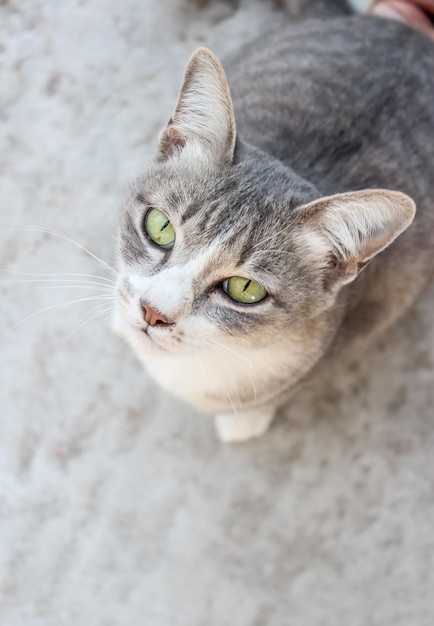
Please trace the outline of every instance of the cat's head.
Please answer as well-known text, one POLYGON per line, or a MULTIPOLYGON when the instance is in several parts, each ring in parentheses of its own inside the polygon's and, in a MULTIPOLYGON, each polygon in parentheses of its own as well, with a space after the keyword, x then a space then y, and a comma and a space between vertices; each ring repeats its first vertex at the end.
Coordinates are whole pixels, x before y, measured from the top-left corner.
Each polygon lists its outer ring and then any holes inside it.
POLYGON ((256 350, 293 341, 315 340, 315 333, 325 333, 327 324, 316 324, 317 320, 332 310, 341 287, 353 280, 370 259, 393 241, 412 221, 415 209, 412 201, 400 192, 369 190, 320 198, 315 188, 277 160, 244 143, 236 134, 235 118, 229 89, 223 69, 214 55, 206 49, 199 49, 190 60, 174 115, 160 137, 158 155, 149 169, 135 184, 122 212, 119 233, 120 276, 117 299, 123 332, 142 354, 193 352, 214 342, 256 350))

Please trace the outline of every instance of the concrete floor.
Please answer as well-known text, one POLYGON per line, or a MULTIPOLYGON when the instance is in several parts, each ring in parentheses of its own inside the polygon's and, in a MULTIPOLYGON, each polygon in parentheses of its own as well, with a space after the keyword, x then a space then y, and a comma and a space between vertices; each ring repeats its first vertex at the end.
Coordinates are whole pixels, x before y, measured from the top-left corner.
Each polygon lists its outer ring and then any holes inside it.
MULTIPOLYGON (((366 355, 307 385, 282 414, 266 437, 241 446, 220 445, 208 419, 158 390, 142 371, 129 349, 108 331, 109 313, 78 328, 94 305, 108 300, 80 302, 30 318, 1 338, 0 455, 0 625, 11 626, 429 626, 434 623, 434 331, 432 320, 434 289, 428 291, 412 312, 366 355)), ((194 48, 204 43, 222 55, 265 28, 286 18, 264 1, 243 1, 238 12, 221 2, 199 11, 183 0, 63 1, 12 0, 0 3, 0 268, 18 272, 107 274, 78 247, 46 233, 19 228, 56 229, 111 263, 117 209, 126 187, 153 154, 158 131, 172 111, 186 59, 194 48)), ((40 309, 100 292, 71 287, 60 289, 55 282, 1 284, 1 327, 5 330, 40 309)), ((2 272, 1 281, 33 278, 2 272)))

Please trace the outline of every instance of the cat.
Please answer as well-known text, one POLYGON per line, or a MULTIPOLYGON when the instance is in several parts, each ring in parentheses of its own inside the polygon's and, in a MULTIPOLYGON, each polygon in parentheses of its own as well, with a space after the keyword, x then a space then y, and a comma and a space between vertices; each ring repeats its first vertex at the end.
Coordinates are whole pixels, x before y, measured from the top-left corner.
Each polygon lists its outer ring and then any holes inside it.
POLYGON ((116 292, 118 329, 133 347, 148 371, 161 386, 202 410, 214 414, 217 433, 223 441, 243 441, 266 432, 278 407, 286 402, 297 385, 322 361, 359 348, 383 331, 408 309, 429 279, 434 268, 434 46, 427 38, 403 24, 373 17, 353 16, 291 24, 248 45, 226 65, 229 81, 216 55, 202 47, 189 60, 174 115, 160 135, 156 160, 135 183, 121 213, 118 237, 119 279, 116 292))

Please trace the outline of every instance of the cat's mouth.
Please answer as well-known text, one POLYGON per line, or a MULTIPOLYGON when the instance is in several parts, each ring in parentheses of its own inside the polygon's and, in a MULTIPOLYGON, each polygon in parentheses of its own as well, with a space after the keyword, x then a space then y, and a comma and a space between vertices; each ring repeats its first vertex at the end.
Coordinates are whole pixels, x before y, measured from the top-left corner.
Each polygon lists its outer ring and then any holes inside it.
POLYGON ((143 327, 142 326, 139 330, 143 336, 144 334, 145 336, 147 341, 154 343, 155 343, 155 337, 152 337, 149 331, 150 330, 150 326, 148 325, 143 327))
POLYGON ((175 329, 174 325, 158 325, 153 326, 142 319, 132 318, 129 311, 125 309, 122 300, 119 303, 120 318, 122 321, 119 332, 130 338, 135 346, 139 343, 141 349, 145 352, 149 351, 154 352, 170 354, 185 350, 184 337, 184 332, 178 328, 175 329))
POLYGON ((166 337, 165 339, 166 345, 163 345, 164 339, 163 337, 163 342, 160 337, 156 336, 156 333, 152 330, 150 324, 137 329, 140 333, 146 345, 151 345, 160 351, 169 352, 170 344, 171 346, 173 337, 166 337))

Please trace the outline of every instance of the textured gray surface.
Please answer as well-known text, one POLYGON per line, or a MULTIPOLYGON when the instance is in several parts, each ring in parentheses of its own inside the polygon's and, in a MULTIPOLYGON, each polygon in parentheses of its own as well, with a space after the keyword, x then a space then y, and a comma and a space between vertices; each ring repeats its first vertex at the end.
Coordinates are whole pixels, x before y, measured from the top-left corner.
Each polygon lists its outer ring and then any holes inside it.
MULTIPOLYGON (((432 288, 407 317, 362 358, 341 366, 305 387, 263 439, 239 446, 222 446, 207 419, 159 391, 145 376, 127 347, 109 333, 107 317, 89 322, 63 341, 89 310, 87 303, 73 305, 39 322, 31 318, 1 339, 0 458, 0 623, 9 626, 131 625, 160 626, 367 626, 432 625, 434 618, 434 414, 434 329, 431 321, 434 297, 432 288)), ((180 1, 67 2, 16 1, 0 3, 0 268, 23 272, 99 272, 98 267, 77 247, 42 233, 4 230, 11 227, 39 227, 59 230, 111 262, 116 209, 126 186, 152 154, 157 132, 172 110, 185 61, 195 46, 206 43, 220 55, 282 17, 263 2, 245 2, 235 14, 224 2, 197 13, 180 1)), ((1 285, 1 332, 31 313, 58 302, 85 297, 93 291, 49 289, 38 283, 1 285)), ((5 273, 0 280, 23 278, 5 273)))

